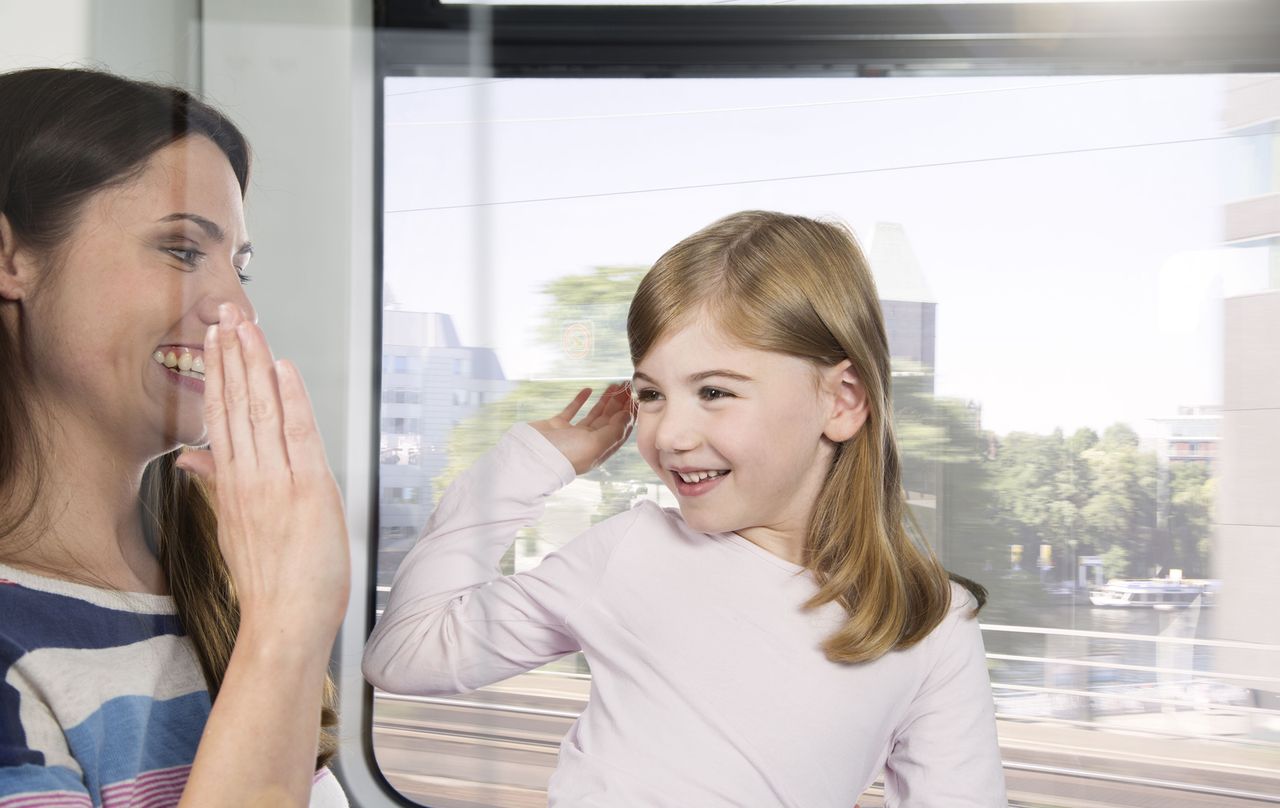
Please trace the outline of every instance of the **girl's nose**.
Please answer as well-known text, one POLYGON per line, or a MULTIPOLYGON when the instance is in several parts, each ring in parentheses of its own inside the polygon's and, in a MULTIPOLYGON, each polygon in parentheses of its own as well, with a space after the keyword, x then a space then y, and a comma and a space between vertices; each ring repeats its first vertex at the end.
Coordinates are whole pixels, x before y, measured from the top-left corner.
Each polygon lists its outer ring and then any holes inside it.
POLYGON ((659 452, 670 453, 677 453, 690 451, 699 445, 698 433, 689 419, 669 411, 662 414, 654 434, 655 447, 659 452))

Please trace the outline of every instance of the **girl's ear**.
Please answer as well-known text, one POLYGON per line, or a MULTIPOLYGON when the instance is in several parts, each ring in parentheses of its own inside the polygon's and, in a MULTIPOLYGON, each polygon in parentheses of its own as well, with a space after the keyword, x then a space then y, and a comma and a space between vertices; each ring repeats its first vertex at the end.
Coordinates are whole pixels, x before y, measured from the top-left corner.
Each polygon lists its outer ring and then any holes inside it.
POLYGON ((831 410, 823 434, 828 439, 837 443, 842 443, 854 437, 866 421, 868 414, 868 398, 865 387, 861 384, 853 370, 850 361, 846 359, 840 363, 822 371, 825 389, 831 396, 831 410))
POLYGON ((27 265, 29 262, 25 252, 19 249, 16 235, 6 214, 0 213, 0 300, 18 301, 24 297, 28 286, 32 281, 32 276, 27 265))

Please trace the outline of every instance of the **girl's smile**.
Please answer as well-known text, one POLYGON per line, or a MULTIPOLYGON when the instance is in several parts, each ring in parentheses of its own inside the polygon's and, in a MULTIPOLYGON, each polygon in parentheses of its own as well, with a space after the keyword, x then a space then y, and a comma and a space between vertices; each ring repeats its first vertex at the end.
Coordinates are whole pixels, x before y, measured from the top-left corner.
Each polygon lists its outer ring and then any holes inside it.
POLYGON ((676 468, 671 470, 678 494, 682 496, 699 496, 712 490, 730 474, 730 470, 726 469, 711 470, 686 468, 676 468))

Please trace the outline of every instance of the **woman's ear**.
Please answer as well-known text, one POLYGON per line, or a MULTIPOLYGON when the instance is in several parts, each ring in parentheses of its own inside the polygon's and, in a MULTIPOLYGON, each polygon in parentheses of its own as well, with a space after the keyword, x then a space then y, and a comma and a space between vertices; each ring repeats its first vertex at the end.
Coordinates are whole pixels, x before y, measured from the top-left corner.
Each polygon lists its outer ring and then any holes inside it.
POLYGON ((5 214, 0 213, 0 300, 18 301, 23 298, 31 281, 26 265, 27 261, 25 253, 19 249, 16 236, 9 219, 5 214))
POLYGON ((850 361, 846 359, 837 365, 822 370, 824 388, 831 396, 831 410, 823 434, 830 440, 837 443, 842 443, 854 437, 866 421, 868 414, 868 398, 866 390, 854 372, 850 361))

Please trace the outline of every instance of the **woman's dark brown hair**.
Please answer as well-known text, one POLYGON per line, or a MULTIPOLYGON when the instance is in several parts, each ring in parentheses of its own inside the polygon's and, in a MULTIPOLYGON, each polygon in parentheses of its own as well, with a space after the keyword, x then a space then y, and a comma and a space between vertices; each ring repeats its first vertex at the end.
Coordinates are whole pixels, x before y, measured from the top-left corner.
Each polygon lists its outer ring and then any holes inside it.
MULTIPOLYGON (((244 135, 224 115, 182 89, 135 81, 90 70, 36 69, 0 74, 0 214, 6 217, 18 242, 46 257, 46 271, 55 271, 58 249, 72 231, 85 202, 98 191, 126 182, 140 173, 158 150, 189 136, 204 136, 216 144, 227 157, 244 195, 250 172, 250 151, 244 135)), ((155 459, 145 470, 139 494, 146 534, 158 551, 181 622, 194 645, 212 698, 217 696, 238 630, 239 612, 233 583, 218 547, 216 515, 202 483, 174 467, 179 449, 155 459)), ((33 370, 23 344, 27 326, 20 309, 16 329, 0 328, 0 543, 11 538, 36 518, 41 468, 40 431, 29 390, 33 370)), ((336 750, 335 688, 326 683, 317 766, 323 766, 336 750)))

